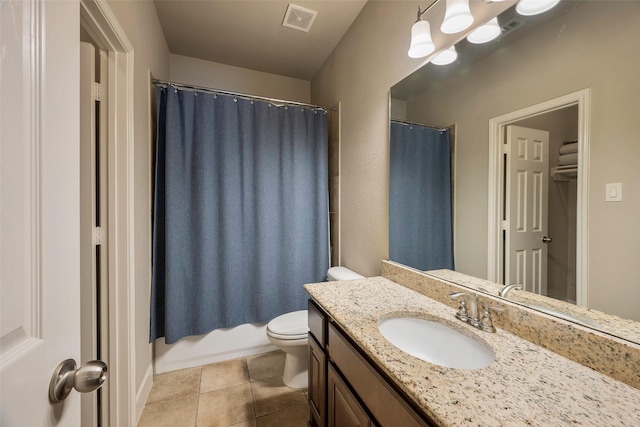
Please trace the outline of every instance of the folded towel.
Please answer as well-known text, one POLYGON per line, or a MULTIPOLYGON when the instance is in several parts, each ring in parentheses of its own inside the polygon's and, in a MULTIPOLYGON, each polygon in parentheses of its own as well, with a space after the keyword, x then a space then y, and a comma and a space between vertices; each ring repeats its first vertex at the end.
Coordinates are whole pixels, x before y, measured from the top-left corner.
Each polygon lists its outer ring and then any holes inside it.
POLYGON ((578 153, 571 153, 567 154, 563 154, 558 157, 558 165, 564 165, 577 164, 578 160, 578 153))
POLYGON ((561 146, 559 150, 559 154, 561 155, 565 154, 576 153, 578 152, 578 145, 577 141, 572 143, 566 144, 561 146))

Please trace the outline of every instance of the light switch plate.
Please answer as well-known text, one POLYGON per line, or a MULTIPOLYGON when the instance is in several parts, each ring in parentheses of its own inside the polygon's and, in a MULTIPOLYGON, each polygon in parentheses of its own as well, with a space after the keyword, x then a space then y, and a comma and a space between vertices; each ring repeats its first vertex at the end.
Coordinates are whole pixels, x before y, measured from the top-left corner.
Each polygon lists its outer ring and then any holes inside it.
POLYGON ((609 202, 622 201, 622 183, 607 183, 606 188, 605 201, 609 202))

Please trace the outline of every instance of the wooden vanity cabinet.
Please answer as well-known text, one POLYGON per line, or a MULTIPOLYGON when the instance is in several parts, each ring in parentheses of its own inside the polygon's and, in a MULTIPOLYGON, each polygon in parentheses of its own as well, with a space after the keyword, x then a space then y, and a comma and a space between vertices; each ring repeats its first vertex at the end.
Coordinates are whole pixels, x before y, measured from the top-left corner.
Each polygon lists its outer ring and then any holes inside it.
POLYGON ((329 317, 320 307, 310 300, 309 305, 309 384, 310 426, 315 427, 349 427, 353 426, 370 427, 421 427, 437 425, 426 417, 423 413, 415 409, 399 389, 388 381, 379 369, 371 361, 329 317))

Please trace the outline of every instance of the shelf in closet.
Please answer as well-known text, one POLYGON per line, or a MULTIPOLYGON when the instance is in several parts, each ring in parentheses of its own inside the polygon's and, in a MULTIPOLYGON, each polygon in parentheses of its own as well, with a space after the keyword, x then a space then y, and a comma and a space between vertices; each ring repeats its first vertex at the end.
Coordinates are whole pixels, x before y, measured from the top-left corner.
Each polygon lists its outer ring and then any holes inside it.
POLYGON ((550 172, 551 177, 554 181, 563 182, 570 181, 577 178, 578 166, 576 163, 571 165, 565 165, 553 167, 550 172))

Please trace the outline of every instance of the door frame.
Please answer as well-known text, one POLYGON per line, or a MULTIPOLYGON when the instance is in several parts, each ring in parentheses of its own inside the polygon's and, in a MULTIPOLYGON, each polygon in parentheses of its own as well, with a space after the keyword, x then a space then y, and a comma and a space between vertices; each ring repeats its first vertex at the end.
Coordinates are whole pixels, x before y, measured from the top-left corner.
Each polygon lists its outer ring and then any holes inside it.
POLYGON ((109 418, 112 425, 137 425, 134 345, 133 338, 135 334, 133 322, 134 292, 134 251, 133 172, 134 78, 133 47, 109 6, 106 0, 80 0, 80 19, 83 26, 101 48, 107 51, 108 59, 107 162, 108 210, 108 265, 109 369, 109 418))
POLYGON ((578 170, 577 193, 576 267, 576 305, 588 307, 588 194, 590 123, 591 102, 590 98, 591 92, 588 88, 495 117, 489 120, 489 162, 488 185, 488 248, 487 279, 500 284, 502 280, 502 253, 503 249, 502 234, 503 227, 502 220, 502 211, 504 188, 503 176, 504 158, 504 131, 507 126, 520 120, 574 105, 578 105, 578 170))

